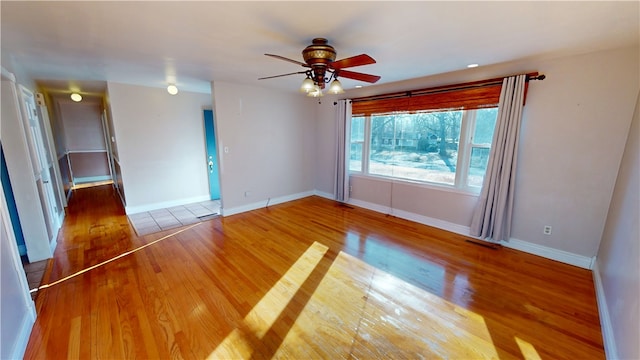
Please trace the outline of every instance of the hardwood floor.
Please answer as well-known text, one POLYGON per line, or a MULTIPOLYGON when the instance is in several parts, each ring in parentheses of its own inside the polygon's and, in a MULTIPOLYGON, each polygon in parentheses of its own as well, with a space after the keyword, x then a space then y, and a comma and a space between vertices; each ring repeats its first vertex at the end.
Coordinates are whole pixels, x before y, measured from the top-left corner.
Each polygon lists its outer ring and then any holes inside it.
POLYGON ((202 222, 175 235, 173 230, 137 238, 110 186, 76 190, 71 200, 46 285, 96 265, 100 265, 42 290, 37 299, 38 316, 24 358, 35 358, 224 358, 241 359, 286 358, 373 359, 382 358, 519 359, 603 359, 604 352, 591 272, 506 248, 490 249, 467 242, 462 236, 362 209, 343 206, 323 198, 311 197, 254 211, 202 222), (101 265, 104 261, 147 244, 141 249, 101 265))

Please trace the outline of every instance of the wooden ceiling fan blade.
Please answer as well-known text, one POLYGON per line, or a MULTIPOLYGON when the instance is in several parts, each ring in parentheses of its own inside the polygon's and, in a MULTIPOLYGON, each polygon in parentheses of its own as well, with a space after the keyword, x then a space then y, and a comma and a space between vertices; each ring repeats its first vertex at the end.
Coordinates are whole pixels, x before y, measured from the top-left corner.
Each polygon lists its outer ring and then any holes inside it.
POLYGON ((258 80, 268 79, 281 77, 293 75, 298 74, 304 74, 307 72, 305 71, 299 71, 301 72, 296 72, 284 74, 277 75, 265 77, 258 78, 258 80))
POLYGON ((334 69, 340 69, 359 66, 373 64, 377 62, 369 55, 363 54, 355 56, 335 61, 330 63, 330 67, 334 69))
POLYGON ((337 76, 340 77, 352 79, 366 82, 370 83, 374 83, 378 81, 381 77, 380 76, 362 73, 344 70, 339 70, 341 71, 336 71, 337 76))
POLYGON ((284 57, 279 55, 269 54, 264 54, 267 56, 290 62, 293 63, 306 67, 310 67, 308 64, 295 60, 284 57))

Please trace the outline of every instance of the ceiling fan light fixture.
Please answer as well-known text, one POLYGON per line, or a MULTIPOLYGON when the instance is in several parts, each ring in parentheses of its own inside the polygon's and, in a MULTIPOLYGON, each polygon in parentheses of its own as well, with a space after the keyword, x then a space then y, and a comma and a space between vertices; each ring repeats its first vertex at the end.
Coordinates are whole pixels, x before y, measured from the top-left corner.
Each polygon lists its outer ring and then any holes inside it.
POLYGON ((307 96, 312 97, 322 97, 323 95, 321 88, 317 85, 314 85, 314 89, 309 92, 308 92, 307 96))
POLYGON ((176 95, 178 92, 178 88, 173 84, 171 84, 167 86, 167 92, 172 95, 176 95))
POLYGON ((336 78, 330 84, 328 92, 332 94, 340 94, 344 93, 344 90, 339 80, 336 78))
POLYGON ((300 90, 300 92, 308 93, 312 91, 314 91, 316 85, 315 84, 313 80, 309 77, 308 77, 303 80, 300 90))
POLYGON ((75 102, 80 102, 82 100, 82 96, 78 93, 75 93, 75 92, 70 95, 71 100, 75 102))

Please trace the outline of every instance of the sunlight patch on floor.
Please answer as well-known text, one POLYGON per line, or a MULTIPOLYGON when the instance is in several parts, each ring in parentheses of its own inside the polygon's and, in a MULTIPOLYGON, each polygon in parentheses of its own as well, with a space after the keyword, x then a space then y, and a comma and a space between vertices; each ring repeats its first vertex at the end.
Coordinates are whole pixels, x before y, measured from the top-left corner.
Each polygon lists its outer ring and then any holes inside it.
POLYGON ((342 358, 346 357, 379 359, 386 358, 412 358, 427 357, 489 359, 498 359, 498 355, 483 317, 478 314, 458 306, 365 263, 341 251, 288 333, 274 357, 295 358, 342 358))
POLYGON ((541 360, 541 358, 537 352, 532 344, 528 342, 517 337, 514 337, 515 340, 525 360, 541 360))
POLYGON ((260 339, 264 336, 299 289, 319 263, 327 251, 328 247, 315 241, 298 259, 283 276, 261 299, 244 318, 243 324, 252 334, 245 334, 239 329, 234 329, 217 347, 208 357, 208 359, 249 359, 253 351, 248 336, 260 339))

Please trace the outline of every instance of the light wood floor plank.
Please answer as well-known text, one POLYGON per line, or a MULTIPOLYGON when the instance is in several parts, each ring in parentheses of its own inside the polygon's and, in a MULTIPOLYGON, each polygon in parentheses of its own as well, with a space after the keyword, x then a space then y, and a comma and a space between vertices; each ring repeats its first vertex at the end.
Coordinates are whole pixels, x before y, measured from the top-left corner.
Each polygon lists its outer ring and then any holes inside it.
POLYGON ((42 283, 48 284, 94 266, 100 266, 39 291, 37 301, 38 316, 24 357, 28 359, 55 358, 132 358, 335 359, 438 358, 461 359, 604 359, 604 352, 591 272, 506 248, 490 249, 467 242, 464 236, 316 197, 312 197, 228 217, 212 219, 174 235, 175 229, 137 238, 111 185, 74 190, 50 271, 42 283), (98 264, 142 246, 146 247, 102 265, 98 264))

